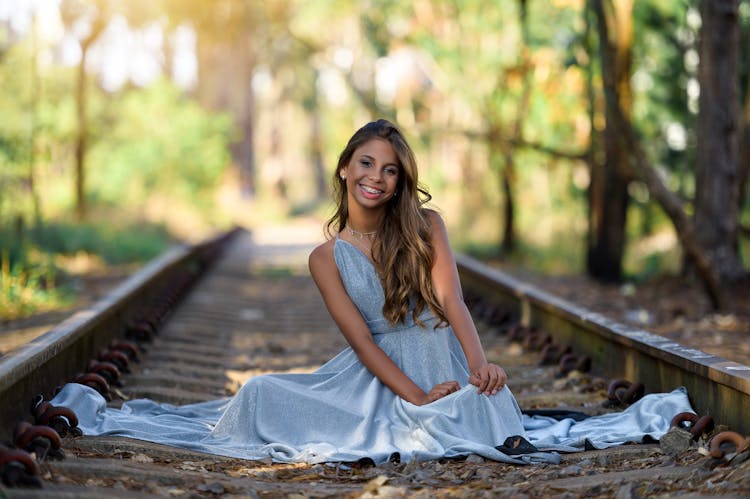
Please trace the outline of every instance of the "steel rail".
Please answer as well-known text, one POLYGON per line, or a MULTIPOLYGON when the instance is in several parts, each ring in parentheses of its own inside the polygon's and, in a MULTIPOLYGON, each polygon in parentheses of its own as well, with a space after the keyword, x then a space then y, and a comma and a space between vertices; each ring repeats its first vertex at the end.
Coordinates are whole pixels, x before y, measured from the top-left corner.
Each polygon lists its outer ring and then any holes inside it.
MULTIPOLYGON (((713 420, 682 413, 671 419, 673 428, 659 444, 627 445, 561 455, 562 466, 520 467, 476 458, 425 463, 388 463, 380 467, 334 463, 303 466, 241 460, 116 436, 77 436, 71 432, 61 433, 63 460, 41 449, 39 440, 59 441, 47 426, 39 426, 37 439, 28 425, 10 449, 0 450, 6 464, 0 471, 11 473, 7 494, 20 497, 97 497, 172 496, 177 493, 240 495, 360 495, 386 476, 389 486, 401 492, 447 491, 452 494, 548 495, 621 495, 690 492, 696 493, 745 492, 750 472, 739 465, 749 451, 728 452, 745 446, 746 437, 721 431, 724 424, 736 425, 723 413, 715 414, 718 434, 712 437, 713 420), (43 456, 35 467, 30 452, 43 456), (37 489, 20 488, 34 479, 37 489), (707 438, 711 438, 710 456, 705 456, 707 438)), ((167 317, 152 334, 139 339, 141 319, 160 309, 167 293, 160 291, 171 277, 154 270, 141 275, 145 287, 119 288, 116 294, 141 296, 142 305, 132 311, 137 321, 127 329, 142 352, 109 404, 115 408, 123 401, 141 397, 176 405, 233 395, 247 378, 266 372, 307 372, 339 353, 346 343, 322 303, 311 276, 293 271, 290 261, 279 266, 278 246, 260 251, 248 233, 234 238, 226 250, 167 317)), ((604 377, 645 377, 631 365, 673 361, 675 347, 666 347, 655 335, 621 326, 536 289, 459 254, 458 258, 467 300, 490 359, 506 367, 511 376, 514 395, 522 408, 558 411, 568 409, 594 415, 616 411, 636 400, 622 395, 614 406, 602 398, 602 388, 621 383, 620 378, 608 384, 604 377), (593 373, 564 377, 562 357, 582 353, 594 357, 593 373), (653 345, 633 346, 643 336, 664 348, 660 360, 643 360, 653 345), (532 327, 513 327, 499 335, 498 326, 514 323, 511 318, 532 327), (549 339, 534 332, 542 329, 556 336, 554 350, 549 339), (596 350, 607 352, 611 357, 596 357, 596 350), (613 328, 624 335, 615 342, 613 328), (569 354, 563 342, 575 349, 569 354)), ((671 373, 662 384, 647 379, 649 391, 667 391, 675 387, 671 373)), ((180 266, 185 248, 169 258, 164 255, 165 267, 180 266)), ((194 259, 185 260, 189 268, 206 267, 202 249, 194 259)), ((696 401, 695 382, 683 382, 696 401)), ((694 370, 680 376, 702 376, 694 370)), ((175 281, 185 281, 179 270, 175 281)), ((68 360, 69 364, 84 365, 77 360, 68 360)))
POLYGON ((124 338, 129 322, 138 316, 139 311, 148 305, 162 289, 161 284, 178 274, 187 275, 196 279, 214 256, 216 246, 234 235, 235 229, 203 242, 192 245, 178 244, 147 264, 91 306, 77 312, 50 330, 9 354, 0 361, 0 441, 9 440, 17 422, 28 419, 31 413, 32 399, 39 394, 51 399, 53 390, 84 370, 88 361, 98 355, 112 340, 124 338))
POLYGON ((592 371, 604 377, 622 377, 644 383, 649 392, 669 391, 680 386, 686 387, 691 403, 698 415, 711 415, 717 423, 723 424, 743 434, 750 434, 750 420, 747 413, 750 408, 750 367, 683 345, 665 337, 622 324, 525 283, 463 254, 457 254, 456 259, 463 286, 503 310, 524 326, 534 326, 547 333, 562 345, 569 345, 576 351, 592 358, 592 371))

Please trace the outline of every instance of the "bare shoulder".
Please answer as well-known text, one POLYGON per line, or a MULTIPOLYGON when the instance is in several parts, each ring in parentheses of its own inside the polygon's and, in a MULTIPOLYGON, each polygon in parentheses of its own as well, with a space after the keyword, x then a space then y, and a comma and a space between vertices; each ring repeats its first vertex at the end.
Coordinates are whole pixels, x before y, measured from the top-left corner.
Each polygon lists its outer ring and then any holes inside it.
POLYGON ((430 228, 430 232, 433 238, 437 235, 446 233, 446 229, 445 224, 442 217, 438 212, 433 209, 426 208, 422 210, 424 211, 425 217, 429 223, 430 228))
POLYGON ((311 273, 315 274, 319 270, 330 269, 331 267, 335 267, 334 254, 334 249, 335 239, 331 239, 315 247, 309 256, 308 262, 311 273))

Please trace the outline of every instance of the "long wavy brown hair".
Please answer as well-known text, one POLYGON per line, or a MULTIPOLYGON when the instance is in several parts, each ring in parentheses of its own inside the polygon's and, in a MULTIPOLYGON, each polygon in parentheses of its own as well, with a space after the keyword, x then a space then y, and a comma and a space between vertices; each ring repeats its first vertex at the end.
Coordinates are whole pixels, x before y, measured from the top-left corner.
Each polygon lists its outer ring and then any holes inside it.
POLYGON ((341 169, 349 164, 354 153, 359 147, 373 139, 387 140, 392 146, 399 161, 399 173, 395 196, 390 199, 386 207, 384 219, 373 243, 373 256, 376 268, 383 287, 385 300, 382 312, 391 325, 404 321, 413 301, 414 307, 412 316, 416 323, 423 325, 418 317, 427 306, 438 319, 436 328, 448 322, 444 312, 437 299, 431 277, 433 254, 427 210, 424 206, 432 197, 418 181, 418 171, 414 153, 397 127, 387 120, 381 119, 367 124, 355 132, 340 155, 333 180, 337 208, 335 214, 325 223, 328 236, 333 237, 345 228, 348 217, 347 192, 346 182, 340 176, 341 169))

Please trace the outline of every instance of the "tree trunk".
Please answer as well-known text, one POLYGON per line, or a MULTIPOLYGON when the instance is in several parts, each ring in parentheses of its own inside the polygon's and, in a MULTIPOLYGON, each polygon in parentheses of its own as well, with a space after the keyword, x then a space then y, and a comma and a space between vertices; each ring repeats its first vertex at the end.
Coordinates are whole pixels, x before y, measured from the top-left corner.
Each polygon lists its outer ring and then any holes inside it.
POLYGON ((107 22, 107 15, 102 3, 97 3, 98 9, 92 22, 91 30, 87 37, 80 41, 81 58, 78 70, 78 76, 76 96, 77 129, 75 147, 75 180, 76 218, 80 221, 86 217, 87 209, 85 195, 85 160, 87 141, 86 96, 87 91, 86 72, 86 62, 89 49, 105 29, 107 22))
MULTIPOLYGON (((531 64, 529 50, 529 40, 527 0, 518 0, 519 14, 519 22, 522 34, 520 52, 520 59, 518 67, 523 85, 516 115, 511 128, 511 137, 501 141, 503 160, 503 168, 501 174, 501 191, 503 195, 500 212, 502 227, 501 250, 506 254, 514 251, 516 247, 515 212, 515 199, 516 179, 515 156, 517 145, 522 142, 523 128, 531 97, 531 64)), ((500 132, 498 131, 494 134, 500 139, 500 132)))
POLYGON ((255 195, 255 181, 256 173, 254 140, 255 108, 255 100, 251 82, 252 78, 249 74, 245 83, 244 101, 239 119, 242 132, 242 138, 233 149, 235 156, 235 161, 239 165, 240 175, 240 190, 243 197, 249 198, 255 195))
POLYGON ((702 0, 700 5, 702 22, 701 32, 699 77, 700 87, 697 152, 695 171, 696 192, 694 221, 697 240, 707 253, 722 281, 733 281, 742 276, 743 272, 738 253, 739 202, 738 151, 740 124, 739 97, 739 0, 702 0))
POLYGON ((743 209, 748 200, 748 189, 750 189, 750 93, 750 78, 749 80, 745 95, 745 99, 743 107, 740 138, 738 164, 737 166, 738 170, 737 174, 738 178, 738 199, 737 203, 738 215, 738 246, 743 237, 750 238, 750 226, 743 226, 741 222, 743 209))
POLYGON ((649 162, 631 124, 618 109, 614 116, 613 125, 620 134, 621 139, 631 152, 631 159, 630 166, 634 172, 646 185, 650 194, 659 204, 673 223, 677 235, 683 248, 696 268, 714 308, 720 309, 726 303, 726 297, 717 272, 712 261, 708 256, 706 251, 701 247, 697 239, 693 222, 687 215, 680 199, 665 186, 655 169, 649 162))
POLYGON ((196 54, 198 58, 198 80, 195 93, 200 103, 210 109, 229 112, 237 129, 241 131, 237 140, 230 145, 230 150, 234 164, 238 170, 239 188, 242 197, 248 198, 255 195, 256 185, 255 128, 255 98, 252 86, 252 78, 256 63, 255 53, 249 38, 233 44, 223 40, 216 41, 198 34, 196 54))
MULTIPOLYGON (((586 76, 586 88, 588 104, 587 114, 590 131, 589 143, 585 158, 589 173, 589 186, 587 190, 587 209, 589 225, 587 235, 587 253, 594 245, 596 229, 601 223, 603 196, 595 194, 602 194, 603 190, 592 187, 593 183, 598 180, 599 176, 597 169, 604 167, 602 159, 604 155, 602 148, 602 137, 596 125, 597 105, 597 92, 594 80, 595 71, 594 38, 591 25, 592 17, 591 12, 593 8, 591 1, 587 1, 583 12, 585 29, 584 38, 585 50, 588 58, 586 76)), ((588 253, 587 256, 587 272, 590 266, 588 253)))
POLYGON ((37 112, 39 97, 38 47, 37 22, 37 18, 36 13, 32 13, 32 56, 30 62, 30 84, 31 88, 30 107, 29 160, 28 176, 27 180, 32 203, 34 226, 34 230, 37 231, 41 228, 41 204, 36 184, 36 145, 37 123, 37 112))
MULTIPOLYGON (((738 186, 739 190, 738 199, 738 209, 741 217, 742 210, 748 198, 748 192, 750 189, 750 79, 748 79, 745 91, 744 106, 743 104, 740 143, 740 149, 738 163, 738 186)), ((750 235, 750 230, 746 228, 740 227, 740 236, 744 231, 750 235)))
POLYGON ((515 237, 515 226, 514 222, 515 214, 514 195, 515 175, 515 167, 511 156, 506 155, 501 182, 505 201, 502 207, 502 215, 504 219, 501 247, 503 253, 507 254, 512 252, 515 248, 516 244, 515 237), (509 157, 511 161, 507 161, 509 157))
POLYGON ((591 170, 591 182, 589 188, 589 233, 587 255, 587 270, 593 278, 607 282, 619 282, 622 276, 622 263, 626 240, 627 211, 629 202, 628 187, 631 178, 628 172, 628 152, 624 150, 612 124, 613 106, 617 106, 629 118, 632 100, 630 84, 632 40, 633 35, 632 12, 632 0, 617 2, 607 1, 606 8, 601 0, 593 0, 593 9, 596 14, 599 37, 600 55, 605 96, 605 114, 607 124, 604 133, 605 161, 603 165, 594 164, 591 170))
POLYGON ((76 218, 80 221, 86 217, 87 208, 85 194, 85 164, 86 142, 87 137, 86 130, 86 78, 85 65, 90 44, 87 39, 81 43, 81 58, 78 70, 78 76, 76 96, 76 105, 77 127, 75 146, 75 191, 76 209, 75 207, 76 218))
MULTIPOLYGON (((632 173, 646 184, 650 194, 662 208, 673 223, 676 233, 685 252, 694 265, 714 308, 720 309, 725 303, 727 299, 718 273, 712 260, 700 244, 696 235, 693 220, 688 217, 680 199, 668 189, 655 169, 649 162, 641 144, 630 121, 621 110, 616 94, 611 88, 605 87, 605 95, 611 112, 607 117, 607 126, 613 128, 625 151, 629 151, 629 162, 624 164, 632 173)), ((607 39, 608 25, 599 21, 599 30, 603 34, 602 39, 607 39)), ((601 9, 601 0, 593 0, 593 7, 601 9)))
POLYGON ((490 167, 495 169, 498 173, 498 189, 500 193, 499 216, 500 239, 499 243, 500 251, 505 254, 511 253, 515 248, 516 244, 515 231, 515 199, 514 195, 515 189, 515 164, 513 159, 515 150, 515 141, 504 138, 502 130, 497 122, 498 118, 490 118, 490 129, 485 138, 488 144, 488 151, 490 167))
POLYGON ((742 117, 740 140, 738 164, 738 189, 739 189, 737 206, 740 214, 747 199, 748 189, 748 177, 750 174, 750 79, 748 79, 748 84, 745 95, 745 100, 743 108, 742 117))
POLYGON ((323 140, 321 126, 321 119, 319 101, 319 97, 317 81, 319 72, 315 70, 315 82, 312 86, 309 112, 311 123, 311 134, 310 138, 311 154, 315 179, 316 193, 316 199, 320 200, 327 197, 327 188, 328 184, 325 171, 323 155, 323 140))

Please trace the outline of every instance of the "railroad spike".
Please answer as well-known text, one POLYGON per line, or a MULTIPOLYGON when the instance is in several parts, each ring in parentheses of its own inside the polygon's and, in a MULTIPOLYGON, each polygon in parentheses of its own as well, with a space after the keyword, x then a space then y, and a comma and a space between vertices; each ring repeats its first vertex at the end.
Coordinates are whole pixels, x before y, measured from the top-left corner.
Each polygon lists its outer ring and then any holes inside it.
POLYGON ((0 445, 0 472, 2 475, 2 483, 8 487, 31 487, 40 488, 42 484, 39 474, 39 468, 37 464, 29 453, 20 449, 10 449, 4 446, 0 445))
POLYGON ((677 427, 685 429, 691 428, 698 420, 699 418, 697 414, 690 412, 681 412, 673 417, 670 423, 670 427, 677 427), (684 423, 690 423, 686 425, 684 423))
POLYGON ((710 432, 714 429, 715 425, 713 418, 710 416, 706 415, 699 418, 697 422, 691 427, 690 431, 693 436, 694 440, 698 440, 701 436, 710 432))
POLYGON ((579 356, 573 353, 565 353, 560 358, 558 365, 558 372, 557 377, 562 377, 566 376, 573 371, 586 372, 590 371, 591 365, 591 359, 587 356, 579 356))
POLYGON ((113 340, 110 345, 110 350, 120 351, 124 353, 131 361, 139 362, 141 355, 145 350, 134 342, 123 340, 113 340))
POLYGON ((99 353, 98 360, 100 361, 113 363, 117 367, 119 371, 126 373, 130 373, 129 364, 129 359, 126 354, 119 350, 104 350, 99 353))
POLYGON ((13 440, 13 444, 17 447, 31 453, 34 453, 38 460, 42 461, 49 457, 55 459, 63 459, 65 456, 61 449, 61 439, 59 434, 52 428, 48 426, 36 425, 32 425, 27 422, 23 421, 18 423, 14 431, 13 440))
MULTIPOLYGON (((83 434, 78 427, 78 419, 75 413, 69 408, 62 406, 56 406, 43 400, 36 404, 32 412, 33 417, 36 424, 48 426, 55 430, 59 435, 64 436, 69 434, 73 436, 79 436, 83 434)), ((39 396, 34 399, 36 401, 39 396)))
POLYGON ((79 373, 74 380, 74 382, 88 386, 99 392, 107 401, 111 401, 110 387, 105 378, 98 374, 88 372, 90 373, 79 373))
POLYGON ((123 383, 120 381, 121 373, 118 367, 114 363, 107 361, 99 361, 92 359, 87 366, 87 372, 92 372, 100 375, 106 379, 109 384, 113 386, 122 387, 123 383))
POLYGON ((729 444, 733 445, 735 454, 738 454, 750 448, 750 438, 746 438, 737 432, 729 431, 724 431, 714 436, 710 442, 710 455, 716 459, 726 458, 726 451, 728 446, 723 444, 729 444))
POLYGON ((631 404, 642 398, 645 392, 645 385, 640 382, 635 382, 622 393, 621 401, 626 404, 631 404))

